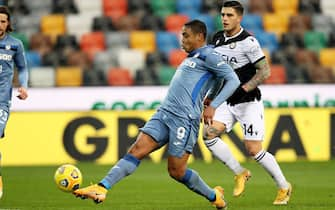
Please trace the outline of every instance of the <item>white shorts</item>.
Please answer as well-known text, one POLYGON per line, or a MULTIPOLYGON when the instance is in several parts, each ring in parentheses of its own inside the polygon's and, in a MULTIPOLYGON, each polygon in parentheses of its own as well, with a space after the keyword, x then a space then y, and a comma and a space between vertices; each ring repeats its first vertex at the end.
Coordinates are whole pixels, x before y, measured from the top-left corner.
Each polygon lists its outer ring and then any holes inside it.
POLYGON ((262 100, 259 101, 255 100, 256 101, 242 103, 231 106, 226 103, 221 104, 216 110, 214 120, 225 124, 226 128, 226 132, 230 132, 237 121, 239 122, 242 129, 243 133, 244 140, 254 140, 263 141, 265 132, 264 117, 264 108, 262 100))

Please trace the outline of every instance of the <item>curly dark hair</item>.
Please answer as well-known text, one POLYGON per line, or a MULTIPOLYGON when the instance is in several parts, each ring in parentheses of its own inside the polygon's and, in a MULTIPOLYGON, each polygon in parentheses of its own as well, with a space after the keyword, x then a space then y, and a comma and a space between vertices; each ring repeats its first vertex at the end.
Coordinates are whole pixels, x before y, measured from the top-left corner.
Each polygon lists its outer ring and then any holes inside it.
POLYGON ((12 29, 10 18, 11 18, 11 14, 8 8, 9 7, 4 6, 0 6, 0 14, 5 14, 7 15, 9 24, 6 30, 6 32, 11 32, 13 31, 13 27, 12 29))

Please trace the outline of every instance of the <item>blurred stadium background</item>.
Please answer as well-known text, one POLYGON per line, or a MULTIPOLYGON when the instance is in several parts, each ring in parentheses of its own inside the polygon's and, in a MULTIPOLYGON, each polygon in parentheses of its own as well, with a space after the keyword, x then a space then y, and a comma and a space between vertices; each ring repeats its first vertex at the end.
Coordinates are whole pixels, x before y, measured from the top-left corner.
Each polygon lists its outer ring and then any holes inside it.
MULTIPOLYGON (((0 207, 23 209, 81 209, 94 208, 60 195, 53 183, 52 176, 58 165, 65 163, 76 163, 83 171, 86 184, 104 175, 110 165, 123 156, 130 144, 135 140, 138 130, 151 115, 163 98, 176 68, 186 55, 179 47, 179 30, 187 20, 197 18, 206 22, 209 32, 208 40, 221 27, 219 11, 221 0, 0 0, 0 4, 9 6, 13 15, 12 21, 15 31, 13 35, 23 41, 26 50, 30 77, 29 100, 23 102, 13 98, 12 112, 6 131, 6 138, 0 142, 5 189, 5 193, 0 207), (37 198, 30 192, 33 187, 41 197, 37 198), (23 198, 18 202, 17 197, 23 198)), ((335 0, 239 0, 246 8, 242 26, 257 37, 271 65, 272 75, 261 87, 266 111, 266 137, 263 146, 275 155, 282 165, 285 173, 296 189, 292 206, 282 209, 335 209, 333 184, 335 180, 333 175, 335 147, 335 0)), ((163 198, 155 194, 157 201, 152 207, 152 194, 142 199, 143 183, 153 183, 144 170, 155 168, 150 162, 160 163, 157 169, 164 168, 166 152, 162 149, 151 155, 138 176, 124 182, 115 194, 117 199, 108 201, 117 209, 163 209, 161 202, 166 203, 166 209, 180 209, 180 205, 184 205, 185 209, 204 209, 208 204, 189 194, 190 203, 174 205, 165 198, 171 196, 179 186, 166 177, 155 182, 172 187, 158 188, 163 190, 163 198), (135 201, 128 203, 120 194, 141 200, 139 205, 135 201)), ((237 158, 251 168, 256 176, 250 187, 251 194, 238 201, 232 199, 231 204, 244 209, 276 209, 269 206, 274 196, 270 178, 264 180, 265 173, 254 162, 249 160, 242 144, 240 127, 236 126, 232 132, 223 136, 237 158), (264 199, 269 201, 260 205, 257 201, 264 199)), ((216 163, 200 139, 190 162, 214 184, 221 183, 221 165, 216 163)), ((223 169, 224 185, 231 191, 233 181, 228 170, 223 169)), ((157 176, 166 171, 154 171, 157 176)), ((111 209, 107 205, 101 209, 111 209)))
MULTIPOLYGON (((27 56, 30 69, 30 83, 32 87, 88 86, 151 85, 167 85, 176 67, 186 55, 179 48, 179 32, 181 27, 187 20, 198 18, 206 23, 209 31, 209 39, 214 32, 221 29, 219 6, 222 0, 92 0, 1 0, 2 4, 7 4, 10 8, 14 15, 13 21, 16 31, 14 35, 23 41, 27 52, 27 56)), ((334 25, 335 9, 335 3, 331 0, 241 0, 246 9, 245 16, 242 23, 243 27, 255 35, 272 65, 272 77, 265 83, 270 84, 334 83, 335 79, 335 58, 335 29, 334 25)))

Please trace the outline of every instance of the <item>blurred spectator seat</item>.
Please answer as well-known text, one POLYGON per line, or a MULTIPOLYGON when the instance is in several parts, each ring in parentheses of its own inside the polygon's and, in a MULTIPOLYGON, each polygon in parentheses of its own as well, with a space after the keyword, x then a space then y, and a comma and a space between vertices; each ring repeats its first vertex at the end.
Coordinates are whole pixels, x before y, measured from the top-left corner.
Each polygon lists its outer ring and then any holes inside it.
POLYGON ((169 54, 169 64, 174 67, 178 67, 187 56, 187 53, 184 53, 186 52, 180 49, 174 49, 176 50, 172 50, 169 54))
POLYGON ((267 13, 272 12, 272 0, 249 0, 247 4, 248 4, 248 9, 247 9, 249 13, 261 15, 265 15, 267 13))
POLYGON ((70 14, 66 16, 66 22, 67 30, 68 34, 75 35, 77 40, 80 40, 83 34, 91 32, 91 28, 94 16, 92 14, 94 13, 81 13, 74 15, 75 14, 70 14))
MULTIPOLYGON (((247 30, 248 31, 253 32, 255 31, 264 30, 263 27, 263 23, 262 16, 255 14, 245 14, 243 17, 241 24, 243 28, 247 30)), ((220 19, 220 23, 222 26, 221 20, 221 16, 220 19)))
POLYGON ((298 13, 299 0, 291 0, 287 1, 279 0, 272 0, 272 6, 275 13, 279 13, 284 12, 286 14, 294 15, 298 13))
POLYGON ((162 19, 158 16, 153 16, 155 15, 146 14, 148 15, 143 15, 140 22, 139 22, 141 31, 142 30, 152 30, 157 31, 164 30, 164 23, 162 19))
POLYGON ((185 15, 179 14, 170 14, 172 15, 168 15, 165 19, 165 27, 168 32, 173 32, 180 33, 181 30, 183 26, 189 19, 189 17, 185 15))
POLYGON ((112 68, 108 71, 107 84, 111 86, 131 86, 134 84, 134 80, 129 70, 125 68, 112 68))
POLYGON ((273 33, 271 33, 259 31, 255 33, 255 36, 257 40, 258 40, 262 48, 265 48, 270 51, 268 52, 271 54, 276 51, 279 47, 279 43, 278 43, 276 35, 273 33))
POLYGON ((51 52, 52 52, 53 48, 53 44, 50 36, 45 34, 39 33, 34 33, 30 38, 30 50, 33 51, 37 52, 42 57, 51 52))
POLYGON ((81 68, 77 67, 57 67, 56 70, 56 86, 60 87, 65 86, 81 86, 83 82, 83 73, 81 68))
POLYGON ((130 34, 130 46, 131 48, 141 50, 147 53, 149 52, 153 52, 156 50, 156 46, 155 39, 156 41, 155 33, 152 31, 131 31, 130 34))
POLYGON ((320 0, 300 0, 299 3, 299 11, 300 13, 312 15, 318 13, 318 14, 321 13, 321 9, 320 0))
POLYGON ((42 66, 52 66, 54 67, 60 65, 66 65, 66 58, 67 54, 60 51, 54 50, 46 54, 42 57, 42 66))
POLYGON ((335 48, 325 48, 320 50, 319 55, 320 64, 324 67, 335 67, 335 48))
POLYGON ((63 34, 65 35, 61 35, 57 36, 56 42, 54 46, 55 49, 59 51, 64 51, 66 49, 75 49, 73 50, 79 49, 79 45, 77 40, 75 36, 73 35, 67 34, 63 34))
POLYGON ((51 36, 53 41, 55 41, 57 36, 60 35, 64 34, 66 31, 65 20, 65 16, 61 14, 56 14, 58 15, 53 14, 55 15, 48 15, 42 16, 41 21, 41 32, 44 34, 50 35, 51 36))
POLYGON ((268 13, 263 16, 263 23, 264 29, 265 31, 274 33, 279 37, 284 33, 288 32, 289 16, 280 13, 278 14, 272 13, 268 13))
POLYGON ((141 69, 137 71, 136 70, 135 81, 135 85, 140 86, 146 85, 148 86, 159 85, 159 81, 157 81, 158 79, 154 73, 152 68, 144 68, 146 69, 141 69))
POLYGON ((201 12, 202 4, 202 0, 187 0, 189 1, 181 0, 176 0, 176 9, 177 13, 183 13, 183 14, 187 13, 191 11, 195 11, 195 12, 199 13, 201 12))
POLYGON ((55 69, 52 67, 34 67, 30 69, 29 74, 29 83, 31 87, 54 87, 55 85, 55 69))
POLYGON ((134 13, 138 11, 142 11, 146 14, 152 13, 151 12, 151 10, 149 0, 140 0, 142 1, 136 0, 128 0, 128 13, 134 13))
POLYGON ((58 14, 77 14, 79 12, 75 1, 73 0, 52 0, 52 6, 51 13, 58 14))
POLYGON ((334 83, 335 81, 333 73, 331 68, 329 67, 316 66, 315 68, 314 68, 310 71, 309 72, 312 83, 334 83))
POLYGON ((106 49, 105 44, 105 40, 104 33, 102 32, 90 32, 92 33, 83 34, 80 41, 80 48, 89 55, 89 56, 92 60, 94 56, 97 52, 103 51, 106 49))
POLYGON ((335 30, 333 30, 329 35, 328 39, 328 43, 327 46, 330 47, 335 47, 335 30))
POLYGON ((110 68, 118 67, 119 66, 118 59, 118 50, 111 49, 105 51, 97 52, 94 57, 93 64, 94 68, 100 70, 102 70, 105 74, 107 77, 107 73, 110 68))
POLYGON ((75 0, 75 4, 76 4, 79 10, 79 13, 86 14, 93 17, 94 16, 102 16, 103 14, 103 7, 102 0, 93 0, 95 1, 89 0, 75 0))
POLYGON ((304 66, 315 66, 319 63, 319 59, 317 54, 313 51, 309 50, 305 48, 301 49, 299 49, 295 52, 294 56, 294 60, 297 65, 304 66))
POLYGON ((106 46, 108 49, 116 50, 120 48, 129 48, 129 41, 130 37, 129 32, 117 31, 113 32, 108 32, 105 34, 105 38, 106 46))
MULTIPOLYGON (((214 20, 215 21, 215 25, 216 31, 224 30, 223 29, 223 27, 221 18, 221 14, 220 14, 216 15, 216 16, 214 20)), ((243 19, 242 20, 243 22, 243 19)))
POLYGON ((118 62, 120 66, 129 70, 133 78, 135 75, 137 70, 145 67, 145 52, 141 51, 143 50, 133 49, 120 49, 118 52, 118 62))
POLYGON ((79 51, 72 51, 68 53, 67 57, 66 66, 75 66, 81 68, 82 70, 86 70, 91 69, 92 63, 88 55, 88 54, 83 51, 77 50, 79 51))
POLYGON ((32 36, 31 35, 36 33, 39 32, 40 28, 40 19, 42 19, 38 16, 29 15, 25 16, 13 16, 14 21, 12 21, 14 28, 15 26, 15 31, 22 33, 23 33, 28 37, 32 36))
POLYGON ((92 31, 102 31, 106 32, 115 30, 115 26, 114 26, 111 18, 107 16, 97 16, 93 18, 92 29, 92 31))
MULTIPOLYGON (((209 14, 214 14, 218 12, 218 1, 216 0, 202 0, 202 6, 201 8, 202 12, 209 14)), ((243 2, 247 2, 250 0, 244 0, 242 1, 238 1, 241 2, 243 5, 243 2)), ((244 6, 246 13, 247 11, 248 6, 244 6)))
POLYGON ((158 49, 158 51, 163 53, 167 56, 170 52, 171 50, 176 49, 180 49, 180 46, 177 34, 170 32, 160 31, 156 33, 156 45, 158 49))
POLYGON ((311 80, 308 73, 308 69, 303 66, 299 66, 292 64, 287 64, 285 66, 287 70, 286 74, 287 78, 287 83, 292 84, 310 83, 311 81, 311 80))
POLYGON ((283 34, 281 39, 280 46, 284 48, 289 47, 291 47, 304 48, 304 44, 303 37, 297 34, 295 34, 288 32, 283 34))
POLYGON ((297 34, 301 36, 303 36, 306 31, 311 30, 311 19, 309 16, 305 15, 298 14, 300 15, 294 15, 289 18, 289 29, 288 29, 290 33, 297 34))
POLYGON ((327 37, 331 34, 330 33, 334 30, 334 22, 331 16, 327 15, 320 14, 316 14, 311 17, 312 19, 312 24, 313 30, 325 33, 327 37))
POLYGON ((27 0, 17 0, 15 1, 8 1, 7 4, 9 9, 12 13, 12 15, 19 15, 17 14, 27 15, 31 13, 31 11, 30 11, 28 6, 27 5, 27 0))
POLYGON ((38 53, 34 51, 28 51, 25 53, 27 62, 28 68, 39 67, 40 67, 42 63, 42 59, 39 53, 38 53))
POLYGON ((29 9, 34 16, 36 16, 40 17, 45 15, 49 15, 51 11, 52 3, 50 0, 29 0, 29 1, 27 0, 27 5, 29 8, 29 9))
POLYGON ((333 19, 334 21, 335 17, 335 1, 331 0, 322 0, 320 1, 321 5, 321 10, 323 14, 331 16, 333 19))
MULTIPOLYGON (((207 35, 209 35, 216 31, 215 24, 215 22, 213 16, 209 14, 205 14, 199 13, 201 14, 198 14, 192 18, 189 19, 197 19, 204 22, 206 24, 207 30, 207 35)), ((180 27, 179 34, 181 29, 180 27)))
POLYGON ((269 78, 264 81, 264 84, 285 84, 287 80, 286 77, 286 70, 284 66, 282 65, 271 65, 271 74, 269 78))
POLYGON ((12 32, 11 35, 16 38, 20 40, 21 40, 25 50, 28 50, 29 46, 29 41, 28 36, 25 35, 27 34, 15 32, 12 32))
POLYGON ((175 68, 171 66, 167 66, 163 65, 164 66, 159 67, 158 71, 159 73, 159 79, 160 85, 169 85, 172 78, 176 70, 175 68))
POLYGON ((83 71, 83 86, 102 86, 107 85, 106 76, 101 70, 94 69, 90 68, 92 69, 87 69, 83 71))
POLYGON ((128 11, 128 5, 127 0, 102 0, 103 2, 103 11, 105 16, 108 16, 112 18, 114 20, 112 21, 116 21, 121 17, 127 15, 128 11))
POLYGON ((306 48, 313 51, 318 52, 323 48, 325 48, 327 44, 327 39, 325 34, 321 32, 313 31, 307 31, 309 32, 305 32, 304 37, 304 43, 306 48))
POLYGON ((128 31, 130 32, 134 30, 138 30, 139 28, 140 22, 140 18, 139 20, 138 16, 131 14, 126 14, 128 15, 121 16, 117 21, 113 21, 114 27, 115 25, 116 30, 121 31, 128 31))
POLYGON ((150 4, 151 10, 152 10, 154 15, 158 16, 164 19, 166 17, 175 13, 176 12, 176 8, 175 1, 173 0, 167 0, 169 1, 163 0, 150 0, 150 4))
POLYGON ((160 65, 164 64, 168 64, 168 61, 166 56, 162 53, 158 51, 156 51, 152 53, 148 53, 146 56, 146 66, 149 67, 153 67, 153 68, 160 65))

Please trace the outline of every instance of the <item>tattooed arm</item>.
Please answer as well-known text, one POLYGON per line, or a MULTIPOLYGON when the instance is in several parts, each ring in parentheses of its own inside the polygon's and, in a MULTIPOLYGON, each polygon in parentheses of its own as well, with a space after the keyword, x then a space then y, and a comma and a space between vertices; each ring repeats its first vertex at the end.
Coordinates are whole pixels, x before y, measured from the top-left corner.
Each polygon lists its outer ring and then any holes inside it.
POLYGON ((265 57, 259 61, 255 64, 256 70, 256 74, 247 82, 241 87, 247 92, 251 91, 257 87, 259 85, 266 79, 270 76, 270 68, 268 63, 265 57))

